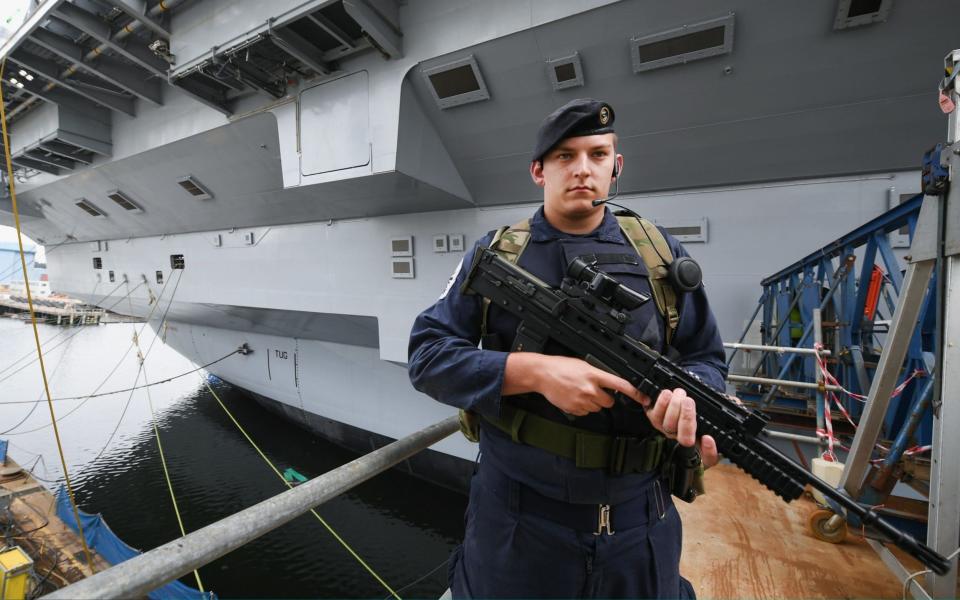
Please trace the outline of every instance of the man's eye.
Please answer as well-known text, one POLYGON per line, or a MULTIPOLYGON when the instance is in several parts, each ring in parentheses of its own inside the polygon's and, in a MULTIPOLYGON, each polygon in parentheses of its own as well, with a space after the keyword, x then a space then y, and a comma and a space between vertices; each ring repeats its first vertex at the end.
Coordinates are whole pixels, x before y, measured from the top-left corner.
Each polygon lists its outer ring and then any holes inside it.
POLYGON ((595 153, 594 151, 594 156, 600 158, 608 156, 606 151, 596 151, 595 153))
POLYGON ((572 154, 568 153, 561 153, 557 155, 557 158, 565 160, 570 158, 572 154))

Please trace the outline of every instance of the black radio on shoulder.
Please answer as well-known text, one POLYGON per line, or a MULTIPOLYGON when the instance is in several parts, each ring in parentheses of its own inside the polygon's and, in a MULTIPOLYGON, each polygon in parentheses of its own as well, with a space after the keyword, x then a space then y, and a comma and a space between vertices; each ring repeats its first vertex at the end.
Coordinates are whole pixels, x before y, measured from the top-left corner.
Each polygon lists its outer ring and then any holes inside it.
MULTIPOLYGON (((668 280, 675 290, 683 293, 695 291, 702 285, 702 271, 699 265, 693 258, 684 256, 675 258, 670 262, 657 251, 661 259, 668 269, 668 280)), ((595 206, 603 204, 609 204, 640 220, 641 218, 636 212, 624 206, 610 201, 617 193, 608 198, 595 200, 591 203, 595 206)), ((619 171, 615 166, 614 173, 615 178, 619 171)), ((651 239, 651 246, 656 250, 651 239)))

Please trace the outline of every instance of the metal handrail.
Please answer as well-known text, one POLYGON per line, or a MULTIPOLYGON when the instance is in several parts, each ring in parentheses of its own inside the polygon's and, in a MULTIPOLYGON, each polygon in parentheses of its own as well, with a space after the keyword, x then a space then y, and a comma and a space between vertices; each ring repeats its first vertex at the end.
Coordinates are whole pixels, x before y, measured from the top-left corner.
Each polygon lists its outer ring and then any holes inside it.
POLYGON ((745 352, 755 351, 772 352, 779 354, 787 353, 806 354, 816 354, 822 356, 831 356, 831 351, 826 349, 822 349, 798 347, 780 346, 762 345, 739 343, 723 343, 724 348, 742 350, 745 352))
POLYGON ((803 389, 826 390, 826 391, 839 392, 843 391, 842 387, 830 384, 796 381, 791 380, 757 377, 729 374, 726 379, 729 381, 762 384, 781 387, 790 387, 803 389))
POLYGON ((136 557, 45 596, 50 599, 78 599, 144 597, 151 591, 219 558, 369 479, 450 435, 459 428, 458 417, 454 415, 298 486, 136 557))

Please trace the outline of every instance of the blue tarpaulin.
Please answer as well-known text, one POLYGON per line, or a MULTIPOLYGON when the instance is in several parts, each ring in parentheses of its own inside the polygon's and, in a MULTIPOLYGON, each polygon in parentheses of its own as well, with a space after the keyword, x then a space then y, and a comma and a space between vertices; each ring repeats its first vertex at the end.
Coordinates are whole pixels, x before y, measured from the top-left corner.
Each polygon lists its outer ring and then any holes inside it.
MULTIPOLYGON (((129 546, 114 534, 100 515, 92 515, 79 511, 87 544, 111 564, 115 565, 141 554, 141 552, 129 546)), ((152 591, 147 596, 152 600, 176 599, 181 600, 216 600, 216 595, 212 592, 201 592, 178 581, 174 581, 152 591)), ((57 494, 57 514, 74 532, 78 530, 76 520, 65 489, 62 485, 57 494)))
POLYGON ((7 452, 8 444, 8 440, 0 440, 0 465, 5 464, 7 452))

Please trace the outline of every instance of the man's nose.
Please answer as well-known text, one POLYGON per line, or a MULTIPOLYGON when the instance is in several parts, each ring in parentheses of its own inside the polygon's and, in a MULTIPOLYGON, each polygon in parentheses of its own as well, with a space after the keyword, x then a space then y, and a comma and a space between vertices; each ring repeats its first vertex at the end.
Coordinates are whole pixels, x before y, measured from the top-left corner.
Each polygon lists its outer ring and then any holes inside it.
POLYGON ((574 161, 574 174, 577 176, 586 176, 590 174, 589 165, 589 160, 588 156, 584 153, 577 156, 574 161))

